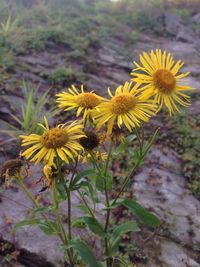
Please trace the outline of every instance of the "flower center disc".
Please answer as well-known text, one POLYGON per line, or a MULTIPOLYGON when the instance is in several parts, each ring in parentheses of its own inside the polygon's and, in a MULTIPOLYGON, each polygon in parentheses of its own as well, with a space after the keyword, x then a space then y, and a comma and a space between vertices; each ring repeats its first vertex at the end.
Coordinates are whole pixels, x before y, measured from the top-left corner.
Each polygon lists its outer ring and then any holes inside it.
POLYGON ((136 103, 136 99, 130 94, 121 94, 113 97, 111 101, 111 111, 115 114, 122 114, 126 113, 132 109, 136 103))
POLYGON ((154 83, 156 87, 161 92, 167 94, 171 93, 174 89, 176 85, 176 81, 174 76, 170 71, 162 69, 158 70, 157 70, 153 77, 154 83))
POLYGON ((80 106, 86 108, 92 109, 98 105, 100 104, 100 100, 99 99, 94 93, 88 92, 86 93, 81 93, 81 94, 77 96, 77 101, 80 106))
POLYGON ((68 140, 68 134, 67 134, 65 129, 59 128, 55 128, 48 130, 42 135, 40 140, 42 144, 43 145, 47 148, 50 149, 54 149, 59 148, 65 145, 68 140))

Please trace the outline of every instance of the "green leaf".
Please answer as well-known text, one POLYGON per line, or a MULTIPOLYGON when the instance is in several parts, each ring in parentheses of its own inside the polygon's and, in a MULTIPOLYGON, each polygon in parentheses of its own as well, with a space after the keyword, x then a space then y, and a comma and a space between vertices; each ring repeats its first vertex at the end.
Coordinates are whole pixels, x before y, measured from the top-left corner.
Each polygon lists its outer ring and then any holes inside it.
POLYGON ((73 187, 78 183, 81 178, 82 180, 82 178, 95 173, 96 172, 95 169, 88 169, 90 170, 85 170, 79 173, 75 176, 73 180, 70 184, 70 189, 71 191, 73 187))
POLYGON ((66 190, 65 189, 64 185, 62 181, 58 182, 60 183, 56 183, 56 188, 59 194, 59 196, 62 200, 66 200, 67 198, 66 190))
POLYGON ((92 186, 90 185, 92 184, 87 181, 81 181, 81 182, 77 184, 72 187, 71 186, 71 191, 74 191, 84 187, 87 187, 90 191, 92 186))
POLYGON ((26 226, 39 225, 41 223, 40 219, 28 219, 21 221, 15 224, 14 229, 15 230, 22 227, 26 226))
POLYGON ((148 211, 141 205, 135 201, 130 199, 124 199, 124 200, 121 204, 125 206, 131 210, 136 216, 139 220, 140 222, 151 227, 158 227, 161 223, 159 219, 152 213, 148 211))
POLYGON ((33 210, 33 213, 44 213, 48 211, 51 211, 52 210, 52 206, 46 206, 44 207, 40 207, 33 210))
POLYGON ((96 186, 97 190, 101 191, 102 193, 104 191, 105 187, 105 182, 103 177, 99 175, 96 177, 96 186))
POLYGON ((140 229, 135 221, 132 221, 125 223, 115 227, 112 234, 111 241, 110 255, 112 255, 117 249, 119 244, 120 238, 122 235, 128 232, 136 232, 140 231, 140 229))
POLYGON ((113 231, 112 236, 111 242, 115 242, 117 238, 118 240, 121 236, 122 235, 128 232, 133 231, 131 232, 136 232, 140 231, 140 229, 135 221, 130 221, 115 227, 113 231))
POLYGON ((28 220, 24 220, 16 224, 15 225, 12 231, 16 231, 15 230, 25 226, 31 226, 36 225, 43 231, 47 234, 49 235, 56 234, 57 230, 56 231, 57 227, 56 223, 52 222, 51 221, 51 226, 47 224, 48 223, 42 221, 39 219, 26 219, 28 220))
POLYGON ((121 143, 116 149, 114 152, 114 156, 115 154, 116 156, 123 152, 124 152, 125 148, 126 150, 127 144, 125 143, 121 143))
POLYGON ((133 142, 136 138, 136 135, 134 134, 129 135, 126 139, 126 142, 129 144, 133 142))
POLYGON ((81 217, 79 218, 77 218, 72 221, 72 227, 83 229, 86 228, 87 225, 86 224, 83 218, 81 217))
POLYGON ((46 224, 48 223, 43 223, 39 224, 39 228, 46 234, 49 235, 53 235, 58 233, 59 231, 56 223, 51 221, 51 225, 46 224))
POLYGON ((112 184, 113 178, 112 174, 108 173, 106 177, 105 178, 107 190, 111 190, 112 188, 112 184))
POLYGON ((105 235, 104 229, 103 228, 99 222, 94 218, 89 216, 83 216, 82 218, 84 222, 88 225, 89 229, 94 233, 102 237, 103 236, 105 235))
POLYGON ((90 216, 90 211, 86 205, 82 204, 77 206, 80 210, 89 214, 90 216))
POLYGON ((82 259, 87 265, 89 267, 102 267, 102 264, 98 262, 94 254, 90 248, 84 242, 80 240, 74 240, 76 241, 72 241, 69 243, 73 245, 72 246, 77 252, 82 259))

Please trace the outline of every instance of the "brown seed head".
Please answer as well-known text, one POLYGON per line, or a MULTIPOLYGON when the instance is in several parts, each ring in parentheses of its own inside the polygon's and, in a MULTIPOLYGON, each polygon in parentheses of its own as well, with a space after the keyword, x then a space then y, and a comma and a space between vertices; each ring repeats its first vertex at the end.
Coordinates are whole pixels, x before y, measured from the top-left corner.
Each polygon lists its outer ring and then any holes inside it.
POLYGON ((100 142, 98 135, 93 131, 86 131, 85 134, 87 136, 80 138, 79 142, 83 147, 84 149, 88 150, 92 150, 97 147, 99 146, 100 142))

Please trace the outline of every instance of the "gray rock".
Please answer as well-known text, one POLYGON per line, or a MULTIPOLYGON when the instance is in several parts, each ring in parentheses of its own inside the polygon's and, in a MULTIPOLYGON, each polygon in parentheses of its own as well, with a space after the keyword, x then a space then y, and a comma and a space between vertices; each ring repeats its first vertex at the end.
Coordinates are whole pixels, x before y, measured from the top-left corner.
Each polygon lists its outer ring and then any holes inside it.
POLYGON ((196 14, 196 15, 192 17, 191 22, 198 24, 200 24, 200 13, 196 14))
POLYGON ((195 42, 197 38, 196 39, 196 35, 191 28, 185 26, 181 26, 176 36, 176 40, 181 41, 183 41, 189 43, 193 43, 195 42))
MULTIPOLYGON (((183 72, 189 72, 191 73, 193 77, 197 77, 200 76, 200 70, 199 65, 198 63, 197 65, 195 61, 194 64, 187 65, 183 66, 182 71, 183 72)), ((199 83, 199 84, 198 86, 200 85, 200 82, 198 82, 196 79, 196 83, 199 83)), ((200 64, 200 59, 199 62, 200 64)), ((198 61, 198 58, 197 59, 198 61)))
POLYGON ((167 33, 173 36, 176 36, 181 26, 181 18, 173 13, 171 12, 166 12, 164 15, 164 22, 166 30, 167 33))
POLYGON ((163 264, 163 266, 168 267, 176 266, 177 267, 190 267, 188 266, 195 267, 200 267, 200 264, 195 261, 189 254, 187 250, 186 250, 181 246, 168 240, 163 240, 161 244, 161 254, 159 257, 160 260, 163 264))
POLYGON ((181 245, 191 249, 191 251, 200 251, 200 203, 191 193, 186 187, 187 183, 184 177, 180 175, 181 165, 176 154, 171 149, 160 146, 154 146, 154 147, 147 157, 147 162, 138 174, 134 177, 133 192, 137 200, 145 206, 156 213, 168 226, 169 233, 167 238, 172 239, 160 244, 161 253, 161 257, 160 259, 163 265, 154 265, 157 266, 173 267, 194 266, 200 266, 200 265, 196 264, 194 260, 189 258, 187 251, 184 251, 181 245), (186 259, 189 260, 187 263, 186 259), (173 240, 176 244, 172 242, 173 240))
POLYGON ((188 85, 189 85, 194 88, 200 92, 200 81, 192 77, 188 77, 190 78, 186 78, 188 79, 186 80, 188 85))
MULTIPOLYGON (((47 235, 36 226, 27 226, 16 230, 15 234, 11 236, 11 230, 14 224, 27 218, 33 206, 32 202, 27 197, 17 185, 14 185, 13 187, 4 191, 0 192, 0 227, 1 231, 0 236, 5 240, 12 242, 14 241, 18 249, 24 249, 32 253, 34 253, 42 257, 57 267, 63 267, 63 253, 60 246, 61 244, 59 239, 55 236, 47 235)), ((43 193, 38 193, 43 186, 35 183, 41 176, 40 166, 32 166, 30 172, 32 173, 32 177, 26 180, 26 184, 29 189, 35 196, 39 196, 42 204, 47 205, 51 204, 50 197, 50 193, 47 191, 43 193)), ((73 217, 79 217, 83 215, 83 212, 78 207, 78 205, 82 204, 81 199, 76 191, 72 196, 73 209, 72 210, 73 217)), ((73 231, 73 235, 77 237, 80 236, 87 241, 95 243, 95 249, 97 250, 97 255, 100 255, 100 249, 96 249, 97 244, 96 237, 90 235, 90 240, 88 240, 88 233, 79 229, 73 231)), ((61 212, 63 220, 67 221, 67 203, 66 201, 61 204, 61 212)), ((97 215, 101 221, 103 215, 102 211, 105 207, 100 204, 96 206, 97 215)), ((67 222, 64 226, 67 233, 67 222)), ((51 214, 50 218, 52 219, 55 216, 51 214)), ((102 199, 103 195, 97 196, 102 199)), ((87 202, 90 205, 89 199, 87 202)))
POLYGON ((186 63, 188 67, 191 66, 191 62, 195 61, 199 66, 199 56, 196 47, 196 43, 187 43, 182 41, 178 41, 174 40, 175 41, 169 41, 165 42, 162 46, 163 49, 167 49, 165 50, 168 51, 172 53, 176 61, 180 59, 186 63))

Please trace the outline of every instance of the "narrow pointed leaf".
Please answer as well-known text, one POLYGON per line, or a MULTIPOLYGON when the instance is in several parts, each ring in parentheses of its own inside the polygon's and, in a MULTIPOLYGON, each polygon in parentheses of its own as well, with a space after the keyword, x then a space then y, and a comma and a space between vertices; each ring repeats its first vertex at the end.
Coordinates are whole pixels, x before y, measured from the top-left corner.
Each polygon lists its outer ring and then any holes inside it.
POLYGON ((152 213, 148 211, 141 205, 135 201, 131 199, 124 199, 124 202, 123 200, 122 205, 123 205, 130 209, 129 210, 133 212, 139 220, 140 222, 151 227, 158 227, 161 223, 157 216, 152 213))
POLYGON ((102 264, 98 262, 94 254, 90 248, 84 242, 80 240, 70 241, 70 246, 72 243, 72 246, 77 252, 82 259, 87 265, 89 267, 102 267, 102 264))

